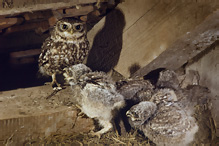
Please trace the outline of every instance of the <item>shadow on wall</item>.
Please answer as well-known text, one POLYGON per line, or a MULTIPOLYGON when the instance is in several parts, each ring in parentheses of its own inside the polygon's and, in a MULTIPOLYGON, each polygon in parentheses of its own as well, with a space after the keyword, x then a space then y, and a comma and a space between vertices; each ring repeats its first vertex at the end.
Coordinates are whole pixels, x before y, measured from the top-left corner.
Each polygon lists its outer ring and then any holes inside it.
POLYGON ((116 9, 112 11, 106 16, 105 24, 103 28, 97 34, 94 39, 93 45, 88 56, 87 61, 87 65, 93 70, 108 72, 114 67, 117 65, 121 51, 122 47, 122 40, 123 42, 122 35, 125 24, 125 19, 123 13, 118 9, 116 9))

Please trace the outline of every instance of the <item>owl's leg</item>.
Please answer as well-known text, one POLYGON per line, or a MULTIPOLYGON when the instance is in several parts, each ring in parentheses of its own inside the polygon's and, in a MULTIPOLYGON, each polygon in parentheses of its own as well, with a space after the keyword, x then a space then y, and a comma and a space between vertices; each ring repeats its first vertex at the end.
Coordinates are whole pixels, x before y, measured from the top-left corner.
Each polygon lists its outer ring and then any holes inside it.
POLYGON ((58 83, 56 79, 56 73, 52 74, 52 84, 53 90, 61 90, 62 89, 61 84, 58 83))
POLYGON ((82 112, 82 107, 80 106, 81 105, 75 104, 75 108, 76 106, 79 110, 80 108, 80 112, 76 115, 82 118, 83 117, 87 117, 85 113, 82 112))
POLYGON ((97 136, 99 139, 101 136, 101 135, 109 131, 113 126, 110 121, 100 120, 99 118, 99 124, 104 127, 99 131, 95 132, 91 131, 90 134, 94 136, 97 136))

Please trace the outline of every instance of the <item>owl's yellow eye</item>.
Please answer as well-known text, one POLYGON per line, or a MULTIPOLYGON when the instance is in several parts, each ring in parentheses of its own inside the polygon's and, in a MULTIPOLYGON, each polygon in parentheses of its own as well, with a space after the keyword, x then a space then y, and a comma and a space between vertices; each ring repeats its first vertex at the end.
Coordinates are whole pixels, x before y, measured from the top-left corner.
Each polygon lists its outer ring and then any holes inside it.
POLYGON ((68 27, 65 23, 64 25, 63 23, 62 28, 64 30, 68 29, 68 27))

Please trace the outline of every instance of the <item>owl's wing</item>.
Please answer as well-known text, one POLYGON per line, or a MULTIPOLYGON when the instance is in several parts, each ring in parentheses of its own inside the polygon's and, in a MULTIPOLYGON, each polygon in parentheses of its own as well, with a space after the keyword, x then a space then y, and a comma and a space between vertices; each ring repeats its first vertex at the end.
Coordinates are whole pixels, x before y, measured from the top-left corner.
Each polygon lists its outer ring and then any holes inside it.
POLYGON ((93 103, 95 105, 101 104, 102 105, 105 107, 114 107, 115 102, 116 103, 124 100, 122 95, 118 93, 112 89, 106 88, 103 86, 98 85, 91 83, 87 83, 84 88, 83 87, 82 93, 86 99, 87 100, 89 100, 89 103, 93 103))
POLYGON ((164 106, 159 109, 154 117, 150 121, 146 126, 145 133, 146 131, 147 135, 158 135, 161 137, 177 137, 179 138, 192 128, 195 124, 194 118, 190 117, 192 116, 187 115, 187 113, 176 104, 174 104, 170 106, 164 106))
POLYGON ((140 100, 141 102, 141 100, 137 98, 139 97, 134 95, 138 95, 139 92, 147 91, 148 90, 153 91, 154 86, 148 81, 146 80, 140 80, 138 79, 134 80, 135 79, 128 81, 122 85, 118 91, 118 92, 124 96, 126 100, 132 100, 136 101, 140 100))
POLYGON ((171 106, 164 106, 159 109, 154 117, 146 124, 141 127, 145 135, 156 144, 159 145, 167 145, 171 146, 180 145, 186 145, 191 142, 193 141, 195 134, 198 130, 198 127, 196 123, 194 118, 190 116, 182 109, 176 104, 175 104, 171 106))
POLYGON ((44 64, 48 63, 49 59, 48 57, 49 53, 49 49, 51 48, 51 40, 52 42, 51 38, 47 38, 44 42, 41 48, 42 48, 41 51, 41 53, 39 57, 39 66, 43 66, 44 64))
POLYGON ((85 87, 87 83, 93 84, 99 86, 99 88, 108 88, 108 85, 113 85, 110 87, 109 88, 115 87, 115 84, 109 76, 108 76, 103 72, 90 72, 88 73, 87 73, 81 76, 80 79, 80 83, 79 83, 82 87, 83 89, 84 85, 85 87))

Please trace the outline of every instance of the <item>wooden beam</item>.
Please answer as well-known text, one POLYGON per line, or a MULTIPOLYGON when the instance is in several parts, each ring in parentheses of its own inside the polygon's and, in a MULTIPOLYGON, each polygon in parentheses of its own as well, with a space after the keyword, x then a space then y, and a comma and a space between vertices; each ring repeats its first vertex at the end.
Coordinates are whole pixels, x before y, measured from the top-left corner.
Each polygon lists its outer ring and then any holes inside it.
POLYGON ((22 18, 0 18, 0 28, 1 30, 8 27, 12 26, 16 24, 20 24, 25 20, 22 18))
POLYGON ((87 133, 94 128, 93 119, 78 117, 79 110, 73 105, 66 105, 74 102, 76 97, 72 96, 72 89, 69 87, 59 92, 48 99, 45 98, 53 92, 50 85, 47 86, 43 86, 21 89, 14 90, 1 92, 0 97, 0 130, 1 128, 0 137, 0 145, 10 143, 10 145, 23 145, 24 142, 35 138, 40 138, 46 137, 52 134, 58 133, 63 135, 70 134, 87 133))
MULTIPOLYGON (((120 35, 117 36, 117 42, 122 39, 122 45, 116 55, 119 55, 119 59, 117 61, 116 59, 111 62, 117 63, 114 69, 121 74, 126 77, 130 77, 130 73, 136 72, 138 67, 140 68, 145 66, 148 64, 158 56, 180 37, 186 33, 192 31, 196 26, 204 21, 206 17, 215 11, 219 8, 219 1, 213 1, 211 2, 199 0, 195 1, 188 1, 190 0, 180 1, 172 0, 168 1, 160 0, 162 1, 148 0, 139 0, 134 2, 126 1, 122 3, 118 4, 117 8, 121 10, 124 16, 126 24, 120 35)), ((111 26, 115 25, 113 29, 107 33, 110 34, 114 32, 117 27, 113 21, 109 21, 105 28, 100 30, 100 34, 107 26, 111 26)), ((118 26, 122 21, 116 21, 118 26)), ((105 56, 98 56, 101 60, 105 56)), ((114 48, 107 52, 113 52, 114 48)), ((100 48, 101 52, 104 50, 100 48)), ((119 16, 114 16, 115 18, 119 16)))
POLYGON ((155 59, 147 65, 135 72, 132 77, 140 76, 144 76, 145 75, 151 71, 160 68, 165 68, 175 70, 179 68, 187 62, 199 54, 203 51, 208 48, 214 43, 219 40, 219 10, 218 10, 209 16, 199 25, 192 31, 186 34, 174 43, 167 49, 163 52, 155 59))
POLYGON ((43 28, 47 30, 48 30, 48 29, 50 26, 48 21, 42 21, 38 22, 25 23, 22 25, 17 25, 6 29, 5 34, 6 34, 22 31, 33 30, 37 28, 43 28))
MULTIPOLYGON (((52 9, 53 10, 67 8, 69 8, 73 6, 79 5, 92 4, 97 2, 97 0, 81 0, 73 1, 69 2, 69 0, 40 0, 36 1, 22 0, 17 0, 13 2, 13 7, 10 7, 4 8, 3 5, 0 5, 0 16, 5 15, 11 16, 17 14, 26 12, 30 12, 46 10, 52 9)), ((0 0, 0 3, 3 3, 3 0, 0 0)), ((107 0, 103 0, 105 1, 107 0)))
POLYGON ((48 19, 50 26, 53 26, 58 20, 59 19, 66 17, 70 17, 81 16, 86 15, 91 12, 95 10, 94 6, 90 5, 86 5, 88 6, 77 7, 66 9, 53 10, 53 12, 52 10, 53 16, 48 19))
POLYGON ((94 6, 89 5, 87 6, 83 6, 74 8, 66 9, 65 10, 65 14, 62 16, 67 17, 72 17, 82 15, 86 15, 91 12, 94 11, 95 7, 94 9, 94 6))
POLYGON ((36 56, 40 54, 41 50, 42 49, 33 49, 29 50, 15 52, 13 52, 9 55, 13 58, 20 58, 27 57, 36 56))
POLYGON ((26 18, 24 19, 28 21, 32 20, 43 19, 47 19, 52 16, 53 16, 53 14, 51 10, 46 10, 48 11, 40 11, 34 12, 30 13, 32 12, 27 12, 23 14, 23 17, 26 18))

